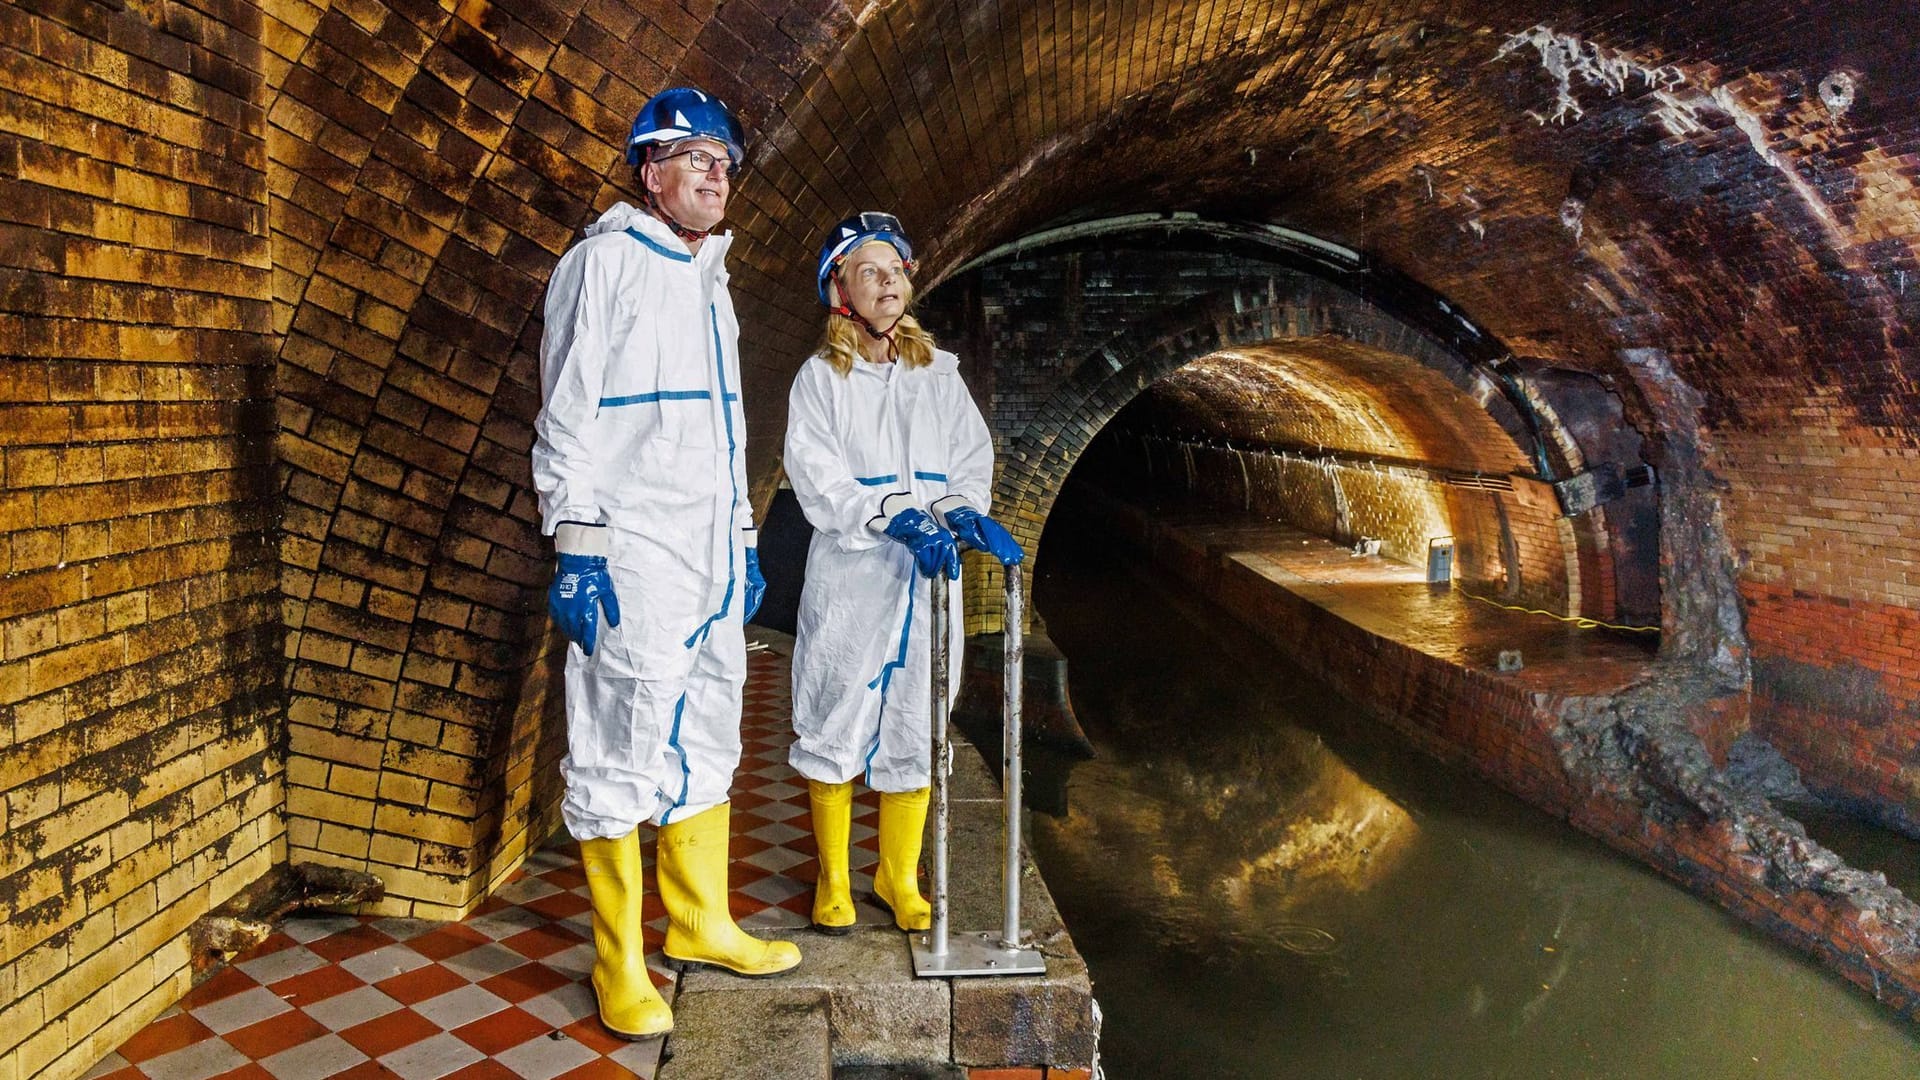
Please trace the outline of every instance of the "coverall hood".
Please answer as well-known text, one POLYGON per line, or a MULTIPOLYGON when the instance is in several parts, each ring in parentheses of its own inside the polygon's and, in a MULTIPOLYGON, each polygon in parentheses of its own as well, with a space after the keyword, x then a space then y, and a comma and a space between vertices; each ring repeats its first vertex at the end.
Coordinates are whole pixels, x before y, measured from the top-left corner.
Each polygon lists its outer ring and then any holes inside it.
MULTIPOLYGON (((583 230, 588 238, 631 230, 643 233, 647 238, 677 254, 690 254, 688 247, 666 224, 644 210, 622 201, 616 203, 583 230)), ((724 258, 733 237, 730 232, 711 234, 703 243, 698 258, 704 262, 710 260, 719 262, 718 283, 725 284, 730 276, 724 268, 724 258)))

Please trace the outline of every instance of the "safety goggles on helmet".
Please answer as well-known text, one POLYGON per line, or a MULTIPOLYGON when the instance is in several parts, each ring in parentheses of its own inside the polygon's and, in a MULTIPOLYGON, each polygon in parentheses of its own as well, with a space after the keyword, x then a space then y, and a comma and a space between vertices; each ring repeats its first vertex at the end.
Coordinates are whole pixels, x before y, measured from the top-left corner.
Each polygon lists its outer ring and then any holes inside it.
POLYGON ((817 267, 817 287, 820 303, 837 311, 830 296, 829 285, 847 254, 869 241, 887 242, 896 249, 908 273, 912 274, 915 265, 912 247, 898 218, 886 212, 862 212, 846 219, 833 229, 821 251, 817 267))
POLYGON ((731 110, 719 99, 694 88, 674 87, 653 95, 640 109, 634 121, 626 148, 626 160, 636 168, 645 160, 646 146, 657 144, 666 144, 697 136, 713 140, 725 146, 735 169, 745 160, 743 129, 731 110))

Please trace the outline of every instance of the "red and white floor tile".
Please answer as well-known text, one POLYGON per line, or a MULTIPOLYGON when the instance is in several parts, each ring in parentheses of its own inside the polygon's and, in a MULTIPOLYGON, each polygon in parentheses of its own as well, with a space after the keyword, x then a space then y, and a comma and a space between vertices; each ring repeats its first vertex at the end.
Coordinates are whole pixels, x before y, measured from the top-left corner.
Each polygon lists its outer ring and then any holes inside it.
MULTIPOLYGON (((534 854, 508 884, 460 923, 349 916, 293 917, 266 941, 213 976, 93 1069, 88 1080, 263 1080, 493 1078, 593 1080, 654 1075, 658 1043, 627 1043, 600 1027, 588 978, 593 959, 588 894, 575 843, 563 833, 534 854)), ((731 907, 742 926, 753 928, 805 926, 810 911, 814 861, 806 785, 785 762, 791 734, 788 656, 769 648, 752 653, 743 717, 744 756, 733 787, 731 907)), ((852 877, 862 921, 883 924, 888 916, 867 902, 876 855, 876 797, 859 788, 853 827, 852 877)), ((652 877, 652 844, 646 843, 646 940, 653 977, 671 1001, 675 978, 658 953, 666 922, 652 877)))

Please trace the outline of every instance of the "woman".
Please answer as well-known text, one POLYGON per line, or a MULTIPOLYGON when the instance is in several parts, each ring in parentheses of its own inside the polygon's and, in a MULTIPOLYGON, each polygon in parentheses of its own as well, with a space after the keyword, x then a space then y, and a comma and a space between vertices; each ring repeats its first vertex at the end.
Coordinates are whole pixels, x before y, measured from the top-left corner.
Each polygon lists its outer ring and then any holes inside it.
MULTIPOLYGON (((795 732, 790 762, 808 781, 820 866, 811 921, 823 933, 846 933, 855 921, 847 868, 853 777, 860 776, 881 795, 875 893, 904 931, 927 929, 931 910, 918 889, 917 870, 930 784, 929 580, 936 572, 958 580, 960 545, 986 551, 1006 566, 1021 562, 1024 553, 1004 528, 987 516, 993 472, 992 440, 950 353, 936 349, 932 338, 910 314, 912 249, 896 217, 865 212, 838 225, 822 249, 817 269, 818 296, 830 312, 822 348, 802 366, 791 391, 784 465, 801 505, 814 530, 798 618, 793 667, 795 732)), ((950 641, 963 640, 957 585, 949 598, 950 641)), ((947 693, 954 693, 960 668, 957 647, 947 693)))

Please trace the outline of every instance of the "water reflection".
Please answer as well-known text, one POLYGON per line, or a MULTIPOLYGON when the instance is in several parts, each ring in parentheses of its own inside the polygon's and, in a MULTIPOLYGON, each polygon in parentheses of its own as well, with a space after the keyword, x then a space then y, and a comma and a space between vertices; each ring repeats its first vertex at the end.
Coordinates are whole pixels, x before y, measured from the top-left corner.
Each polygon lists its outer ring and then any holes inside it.
POLYGON ((1357 775, 1312 734, 1291 726, 1246 730, 1233 759, 1198 763, 1183 757, 1139 758, 1116 770, 1096 761, 1072 782, 1067 815, 1046 825, 1056 864, 1075 877, 1099 873, 1119 858, 1141 863, 1141 901, 1164 908, 1163 935, 1221 935, 1254 939, 1270 936, 1295 952, 1329 952, 1330 934, 1297 922, 1293 913, 1336 898, 1364 892, 1393 871, 1405 857, 1417 828, 1408 813, 1357 775), (1204 927, 1187 926, 1191 919, 1204 919, 1204 927))
POLYGON ((1035 818, 1036 856, 1088 963, 1107 1019, 1102 1054, 1115 1080, 1167 1077, 1868 1077, 1920 1075, 1916 1030, 1844 983, 1600 845, 1454 768, 1417 753, 1284 664, 1276 652, 1175 606, 1177 590, 1057 534, 1050 530, 1035 602, 1070 661, 1075 710, 1100 754, 1072 769, 1065 816, 1035 818))

